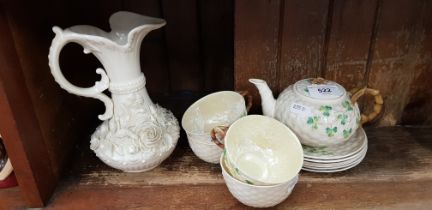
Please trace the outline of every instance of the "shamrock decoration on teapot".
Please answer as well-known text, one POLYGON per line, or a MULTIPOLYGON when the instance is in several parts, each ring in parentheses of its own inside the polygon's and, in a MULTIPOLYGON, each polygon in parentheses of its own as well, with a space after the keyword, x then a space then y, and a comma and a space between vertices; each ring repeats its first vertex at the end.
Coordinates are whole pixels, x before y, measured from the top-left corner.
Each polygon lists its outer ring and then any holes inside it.
POLYGON ((274 118, 282 122, 291 128, 298 136, 304 145, 313 146, 331 146, 340 144, 346 141, 354 134, 358 127, 376 117, 382 109, 383 101, 379 91, 368 88, 361 88, 354 89, 352 94, 346 91, 344 87, 335 82, 321 78, 313 78, 311 79, 303 79, 288 87, 275 99, 270 89, 265 81, 260 79, 250 79, 249 81, 256 86, 261 96, 263 114, 274 118), (367 115, 361 114, 357 103, 358 98, 365 94, 369 94, 375 97, 375 101, 374 112, 367 115))

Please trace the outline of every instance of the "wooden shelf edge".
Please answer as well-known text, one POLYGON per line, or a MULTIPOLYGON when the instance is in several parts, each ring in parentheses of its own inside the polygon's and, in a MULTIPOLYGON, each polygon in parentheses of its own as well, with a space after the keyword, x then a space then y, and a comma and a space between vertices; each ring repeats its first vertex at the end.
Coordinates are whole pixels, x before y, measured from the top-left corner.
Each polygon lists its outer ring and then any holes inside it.
POLYGON ((6 209, 10 210, 17 209, 24 209, 28 206, 26 202, 22 196, 22 194, 18 186, 16 187, 1 189, 0 190, 0 209, 6 209))
MULTIPOLYGON (((111 185, 107 186, 100 185, 76 186, 66 184, 59 188, 46 209, 184 209, 250 209, 239 202, 231 195, 224 184, 208 185, 158 186, 136 187, 123 187, 119 188, 111 185)), ((397 183, 391 182, 373 183, 310 183, 301 180, 287 199, 276 207, 286 209, 294 208, 299 209, 348 209, 352 208, 363 209, 391 209, 428 208, 432 203, 430 196, 432 192, 432 181, 420 182, 405 182, 397 183)))
MULTIPOLYGON (((425 208, 432 204, 430 197, 432 193, 432 140, 432 129, 426 128, 387 127, 385 128, 366 128, 369 140, 369 149, 365 160, 358 166, 348 171, 331 174, 321 174, 306 172, 301 172, 300 180, 291 196, 277 207, 285 208, 325 209, 334 208, 359 208, 363 209, 384 208, 390 209, 425 208)), ((64 175, 56 192, 49 203, 46 209, 78 209, 85 206, 92 209, 119 208, 148 208, 152 209, 163 208, 237 208, 244 209, 245 207, 231 196, 223 182, 218 165, 205 163, 194 156, 183 135, 178 146, 172 155, 159 167, 151 171, 143 173, 123 173, 110 168, 99 161, 89 148, 88 140, 83 141, 76 149, 73 163, 68 171, 64 175)))
MULTIPOLYGON (((432 134, 432 130, 427 128, 386 127, 387 128, 372 128, 366 129, 369 147, 366 157, 361 164, 350 170, 343 172, 328 174, 321 174, 301 171, 301 180, 310 183, 361 183, 419 181, 425 181, 432 180, 432 134)), ((65 178, 79 185, 106 185, 124 187, 149 186, 194 185, 207 185, 223 183, 219 165, 206 163, 195 156, 189 147, 186 139, 183 134, 174 153, 156 169, 145 173, 124 173, 111 168, 102 163, 91 151, 87 139, 76 151, 75 162, 65 178)))

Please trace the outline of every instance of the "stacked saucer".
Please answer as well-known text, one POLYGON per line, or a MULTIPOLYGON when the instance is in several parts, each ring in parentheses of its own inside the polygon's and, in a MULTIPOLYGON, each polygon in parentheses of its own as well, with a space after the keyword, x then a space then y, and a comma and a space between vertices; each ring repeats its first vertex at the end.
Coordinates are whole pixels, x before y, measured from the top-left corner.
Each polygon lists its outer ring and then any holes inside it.
POLYGON ((344 143, 336 146, 330 147, 312 147, 303 145, 304 157, 304 164, 302 169, 305 171, 327 173, 338 172, 347 170, 352 168, 358 165, 363 160, 366 155, 368 147, 367 146, 368 140, 365 131, 360 127, 353 136, 344 143))

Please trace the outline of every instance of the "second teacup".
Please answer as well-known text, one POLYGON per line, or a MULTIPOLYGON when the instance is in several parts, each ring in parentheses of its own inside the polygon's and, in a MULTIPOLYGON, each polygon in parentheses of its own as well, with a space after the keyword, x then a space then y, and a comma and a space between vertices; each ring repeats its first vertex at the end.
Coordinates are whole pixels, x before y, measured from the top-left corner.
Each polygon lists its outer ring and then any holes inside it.
POLYGON ((210 132, 214 127, 224 125, 229 125, 238 119, 246 115, 252 104, 252 98, 247 92, 222 91, 210 94, 198 100, 187 109, 182 118, 182 126, 187 135, 189 144, 195 155, 196 155, 203 160, 210 163, 218 163, 221 154, 223 150, 213 143, 210 136, 210 132), (247 100, 244 99, 245 96, 247 100))

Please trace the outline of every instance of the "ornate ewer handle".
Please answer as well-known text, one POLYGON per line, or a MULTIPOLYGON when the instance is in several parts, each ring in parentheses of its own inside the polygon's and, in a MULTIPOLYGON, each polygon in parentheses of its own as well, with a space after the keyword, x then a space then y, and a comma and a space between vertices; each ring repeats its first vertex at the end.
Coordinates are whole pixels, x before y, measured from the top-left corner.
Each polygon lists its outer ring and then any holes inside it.
POLYGON ((110 119, 113 115, 113 102, 107 95, 103 94, 104 90, 108 89, 109 85, 109 79, 105 71, 101 68, 96 68, 96 73, 101 75, 101 81, 96 81, 94 86, 87 88, 79 87, 74 85, 67 80, 62 73, 59 63, 59 56, 61 51, 66 44, 73 42, 77 43, 84 47, 84 53, 91 53, 83 46, 82 39, 78 35, 65 33, 61 28, 57 27, 53 27, 53 30, 56 35, 52 42, 49 53, 49 65, 51 69, 51 72, 54 77, 56 82, 64 89, 69 92, 81 96, 90 97, 101 100, 105 105, 106 109, 104 114, 97 116, 101 120, 105 120, 110 119))

